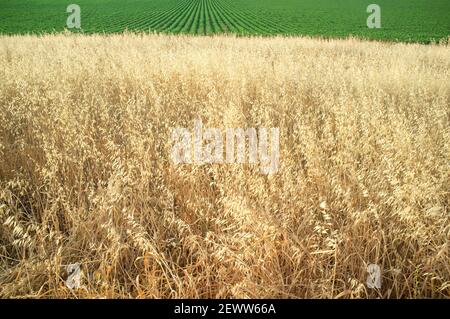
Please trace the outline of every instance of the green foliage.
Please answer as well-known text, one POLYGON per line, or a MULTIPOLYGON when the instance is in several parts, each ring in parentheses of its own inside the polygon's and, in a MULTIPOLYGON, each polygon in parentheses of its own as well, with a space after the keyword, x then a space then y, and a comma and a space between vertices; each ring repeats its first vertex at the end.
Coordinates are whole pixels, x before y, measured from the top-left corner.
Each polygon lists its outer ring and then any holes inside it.
POLYGON ((262 35, 284 34, 289 35, 305 35, 331 37, 346 37, 350 35, 372 39, 384 39, 411 42, 427 42, 447 39, 450 33, 450 1, 446 0, 338 0, 334 1, 324 0, 148 0, 77 0, 70 1, 50 0, 10 0, 0 2, 0 33, 13 34, 59 32, 65 29, 67 16, 66 7, 73 2, 81 6, 81 10, 82 32, 88 33, 101 32, 111 33, 123 31, 127 29, 133 31, 204 34, 227 33, 262 35), (369 29, 365 23, 369 15, 366 11, 367 6, 374 2, 381 7, 382 29, 369 29))

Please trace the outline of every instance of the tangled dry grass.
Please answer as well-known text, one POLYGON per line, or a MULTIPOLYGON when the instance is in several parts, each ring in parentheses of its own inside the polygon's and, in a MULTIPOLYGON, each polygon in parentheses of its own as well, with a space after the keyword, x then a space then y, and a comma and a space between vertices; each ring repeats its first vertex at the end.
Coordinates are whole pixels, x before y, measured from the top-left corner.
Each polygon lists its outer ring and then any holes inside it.
POLYGON ((354 40, 322 40, 303 38, 255 38, 167 36, 126 34, 105 36, 60 35, 0 37, 0 297, 82 297, 197 298, 216 297, 405 298, 450 296, 449 222, 450 98, 450 46, 442 45, 389 44, 354 40), (280 127, 280 167, 277 174, 261 175, 258 165, 174 165, 170 159, 172 127, 191 127, 199 117, 207 127, 280 127), (70 290, 65 286, 66 265, 77 262, 82 264, 82 289, 70 290), (367 264, 376 263, 382 268, 382 289, 376 290, 366 288, 367 264))

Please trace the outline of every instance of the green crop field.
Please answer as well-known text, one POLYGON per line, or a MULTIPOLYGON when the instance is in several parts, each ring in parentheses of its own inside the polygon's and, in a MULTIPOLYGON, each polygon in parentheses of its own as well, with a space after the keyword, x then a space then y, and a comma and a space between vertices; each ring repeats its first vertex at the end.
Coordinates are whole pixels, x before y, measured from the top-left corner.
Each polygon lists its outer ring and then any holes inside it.
POLYGON ((66 28, 66 20, 69 15, 65 8, 72 3, 78 4, 81 9, 81 32, 89 33, 98 32, 120 32, 125 30, 138 31, 203 34, 227 33, 267 35, 281 34, 292 35, 307 35, 331 37, 345 37, 351 35, 365 38, 423 42, 448 38, 450 31, 450 0, 444 0, 310 0, 133 0, 0 0, 0 33, 13 34, 59 32, 66 28), (381 8, 381 29, 369 29, 365 23, 369 14, 365 10, 370 3, 377 3, 381 8))

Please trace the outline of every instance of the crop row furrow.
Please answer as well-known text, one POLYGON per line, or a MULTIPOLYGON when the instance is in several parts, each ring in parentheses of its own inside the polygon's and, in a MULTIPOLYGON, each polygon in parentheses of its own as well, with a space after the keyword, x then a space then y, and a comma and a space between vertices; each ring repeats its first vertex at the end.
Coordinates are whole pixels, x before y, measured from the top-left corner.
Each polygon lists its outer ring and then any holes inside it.
POLYGON ((225 5, 224 4, 224 3, 220 1, 216 1, 217 5, 217 8, 223 12, 232 19, 238 22, 241 27, 240 33, 244 33, 246 32, 255 33, 263 31, 257 26, 253 25, 250 21, 246 21, 246 19, 241 16, 235 8, 231 8, 225 5))
POLYGON ((109 32, 117 32, 128 28, 132 30, 151 30, 163 32, 178 33, 207 34, 226 33, 231 32, 245 34, 255 34, 290 33, 291 29, 287 24, 278 23, 269 15, 264 15, 264 20, 256 13, 246 9, 240 10, 233 1, 225 0, 182 0, 171 2, 159 10, 151 10, 143 12, 135 11, 134 18, 131 22, 127 16, 119 12, 105 18, 90 25, 90 29, 97 30, 102 29, 109 32), (103 27, 108 21, 108 28, 103 27))
POLYGON ((257 15, 254 14, 247 10, 240 10, 228 2, 222 0, 221 2, 224 7, 235 13, 238 17, 244 21, 247 21, 253 25, 257 30, 257 32, 265 34, 270 33, 278 32, 282 32, 286 33, 289 31, 278 23, 275 23, 265 15, 265 21, 261 22, 257 15))
POLYGON ((198 33, 199 25, 199 20, 201 9, 201 1, 199 0, 197 0, 198 4, 194 15, 193 18, 193 23, 189 31, 190 33, 194 33, 194 34, 198 33))
POLYGON ((194 0, 193 4, 189 11, 189 13, 186 19, 186 20, 181 28, 181 32, 185 33, 189 33, 194 23, 194 19, 193 18, 195 15, 198 9, 199 5, 199 1, 195 0, 194 0))
POLYGON ((216 27, 215 23, 212 18, 211 8, 210 5, 210 1, 208 0, 203 0, 205 1, 206 13, 205 11, 207 31, 208 34, 215 33, 216 33, 216 27))
POLYGON ((212 5, 213 0, 208 0, 208 4, 210 12, 212 23, 213 23, 215 32, 220 33, 221 33, 224 31, 223 27, 218 18, 217 13, 214 9, 212 5))
MULTIPOLYGON (((279 23, 281 21, 275 21, 269 14, 259 15, 255 14, 247 10, 240 10, 235 7, 235 11, 241 12, 242 18, 248 21, 252 21, 253 23, 258 25, 266 31, 270 31, 280 33, 285 33, 285 34, 290 32, 290 26, 285 26, 279 23), (260 21, 262 15, 264 17, 264 22, 260 21)), ((230 8, 234 8, 234 5, 228 0, 220 0, 224 5, 230 8)))
POLYGON ((178 5, 171 7, 166 10, 156 11, 148 11, 141 13, 139 18, 135 19, 131 22, 127 21, 128 15, 124 20, 123 18, 121 23, 109 23, 110 26, 109 29, 113 28, 111 27, 120 28, 143 28, 147 30, 150 29, 157 30, 154 28, 152 28, 152 23, 159 21, 165 17, 168 11, 180 8, 184 3, 178 3, 178 5))
POLYGON ((214 10, 224 22, 225 30, 225 31, 238 32, 242 32, 243 28, 242 24, 241 26, 237 21, 235 21, 230 17, 226 15, 224 11, 220 8, 219 7, 216 0, 212 0, 212 5, 214 9, 214 10))
POLYGON ((162 31, 172 31, 173 26, 179 24, 179 22, 186 13, 189 12, 190 7, 192 6, 192 2, 196 0, 187 0, 186 5, 181 9, 180 10, 173 13, 167 18, 167 21, 161 28, 162 31))
POLYGON ((201 6, 200 23, 200 28, 198 31, 198 33, 202 34, 206 34, 206 26, 205 9, 205 0, 201 0, 201 6))
POLYGON ((214 5, 214 0, 209 0, 209 6, 211 11, 212 17, 216 26, 216 30, 221 33, 225 32, 227 28, 225 23, 222 19, 220 15, 220 12, 217 11, 214 5))
POLYGON ((157 31, 161 31, 163 30, 162 26, 166 24, 168 20, 173 14, 181 11, 189 4, 187 0, 185 0, 180 2, 177 6, 171 7, 173 8, 166 10, 160 17, 155 20, 154 20, 149 23, 149 27, 157 31))
POLYGON ((181 32, 181 31, 186 25, 191 17, 193 12, 194 12, 196 5, 196 1, 194 0, 190 0, 190 3, 188 8, 182 12, 181 13, 179 17, 168 29, 170 32, 177 33, 181 32))

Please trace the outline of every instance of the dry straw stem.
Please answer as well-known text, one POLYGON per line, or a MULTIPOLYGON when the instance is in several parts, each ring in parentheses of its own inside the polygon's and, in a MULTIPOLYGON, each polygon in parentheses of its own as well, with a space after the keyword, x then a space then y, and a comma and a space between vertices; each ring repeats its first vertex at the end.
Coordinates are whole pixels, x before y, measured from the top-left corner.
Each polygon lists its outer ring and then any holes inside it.
POLYGON ((450 294, 449 236, 450 84, 450 47, 446 45, 426 45, 301 38, 251 38, 227 36, 203 37, 129 34, 125 35, 0 36, 0 297, 51 297, 226 298, 274 297, 287 298, 403 298, 426 297, 448 298, 450 294), (201 119, 206 127, 280 127, 280 168, 277 174, 262 175, 257 164, 174 165, 170 160, 171 130, 175 127, 192 128, 195 119, 201 119), (65 285, 67 264, 81 262, 84 288, 69 290, 65 285), (366 288, 367 264, 379 264, 382 270, 382 289, 376 290, 366 288))

